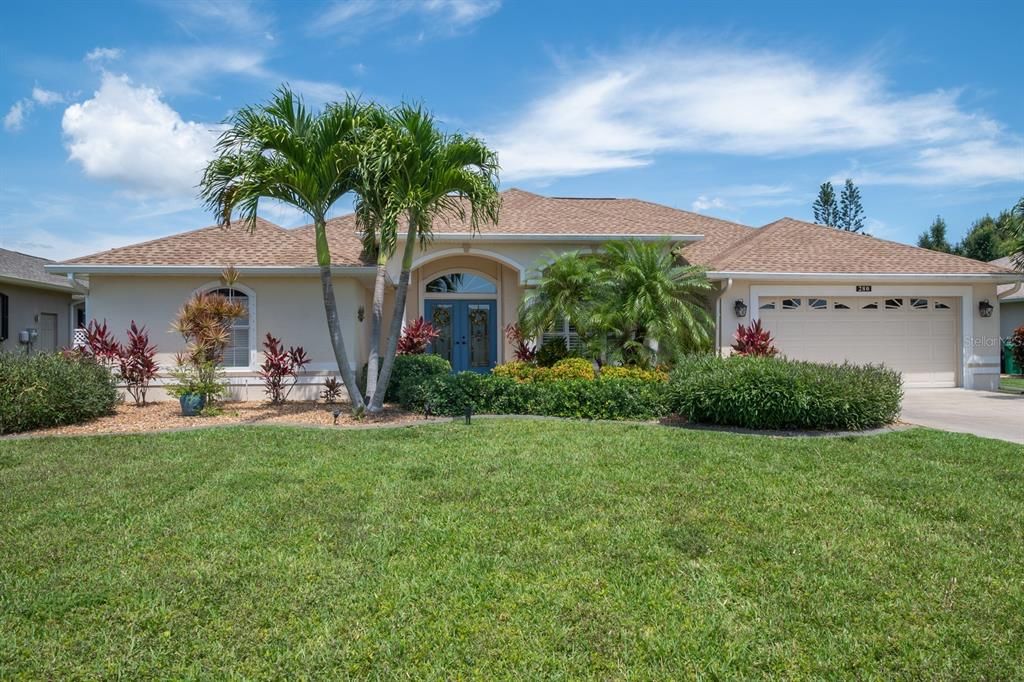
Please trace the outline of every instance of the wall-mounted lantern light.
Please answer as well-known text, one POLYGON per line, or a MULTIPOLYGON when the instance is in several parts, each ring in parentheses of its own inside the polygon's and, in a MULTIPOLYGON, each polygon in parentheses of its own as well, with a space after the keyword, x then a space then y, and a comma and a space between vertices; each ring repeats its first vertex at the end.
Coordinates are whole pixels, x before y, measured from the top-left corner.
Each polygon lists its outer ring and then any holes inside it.
POLYGON ((991 318, 994 308, 994 306, 986 299, 979 302, 979 313, 982 318, 991 318))
POLYGON ((742 299, 737 299, 734 304, 734 310, 736 317, 741 318, 745 317, 747 313, 748 307, 742 299))

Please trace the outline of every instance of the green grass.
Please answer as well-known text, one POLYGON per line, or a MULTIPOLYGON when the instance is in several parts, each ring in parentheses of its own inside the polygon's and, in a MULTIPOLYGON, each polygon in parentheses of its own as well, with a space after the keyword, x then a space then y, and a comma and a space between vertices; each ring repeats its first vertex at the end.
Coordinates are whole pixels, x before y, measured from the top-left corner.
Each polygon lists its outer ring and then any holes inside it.
POLYGON ((1024 392, 1024 376, 1007 376, 1000 379, 1000 390, 1007 390, 1024 392))
POLYGON ((1024 647, 1024 459, 1020 445, 926 430, 844 439, 773 439, 625 424, 480 420, 471 426, 452 424, 391 430, 333 431, 239 427, 160 435, 4 441, 0 449, 0 678, 293 677, 566 678, 793 677, 1020 678, 1024 647))

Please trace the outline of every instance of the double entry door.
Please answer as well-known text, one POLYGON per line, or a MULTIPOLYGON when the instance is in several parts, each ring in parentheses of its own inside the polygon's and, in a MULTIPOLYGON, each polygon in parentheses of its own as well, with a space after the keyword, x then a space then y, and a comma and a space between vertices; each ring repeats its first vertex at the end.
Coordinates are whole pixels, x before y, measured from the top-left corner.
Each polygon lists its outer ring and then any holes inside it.
POLYGON ((441 334, 430 345, 429 352, 447 358, 455 372, 465 371, 488 372, 496 365, 497 337, 496 300, 455 299, 425 299, 424 304, 425 319, 441 334))

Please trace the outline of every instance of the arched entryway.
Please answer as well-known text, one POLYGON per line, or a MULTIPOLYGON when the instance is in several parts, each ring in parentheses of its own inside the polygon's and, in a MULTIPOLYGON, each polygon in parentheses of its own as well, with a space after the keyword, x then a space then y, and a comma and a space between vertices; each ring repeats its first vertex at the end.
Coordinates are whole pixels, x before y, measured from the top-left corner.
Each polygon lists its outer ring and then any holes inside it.
POLYGON ((485 273, 467 268, 445 270, 432 274, 422 282, 423 315, 441 335, 432 342, 429 352, 445 357, 451 364, 454 371, 488 372, 498 363, 499 335, 499 281, 485 273))

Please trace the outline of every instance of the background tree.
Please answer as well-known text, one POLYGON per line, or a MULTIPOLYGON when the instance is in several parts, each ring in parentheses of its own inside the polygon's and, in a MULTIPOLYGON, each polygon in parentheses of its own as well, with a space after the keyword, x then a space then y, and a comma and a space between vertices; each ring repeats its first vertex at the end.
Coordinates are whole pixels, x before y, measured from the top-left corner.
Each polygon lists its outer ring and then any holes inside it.
POLYGON ((922 248, 948 253, 953 253, 953 248, 947 237, 947 224, 941 216, 937 216, 929 228, 929 229, 920 235, 917 245, 922 248))
POLYGON ((390 148, 393 158, 388 161, 388 171, 380 175, 388 184, 382 194, 396 213, 401 215, 407 223, 401 271, 394 297, 394 310, 389 327, 387 342, 376 384, 368 409, 373 413, 381 410, 395 359, 406 303, 410 277, 416 246, 424 247, 431 242, 433 221, 468 222, 471 233, 476 233, 481 223, 497 223, 500 204, 497 155, 478 138, 441 132, 432 114, 422 107, 403 104, 391 113, 392 141, 390 148))
POLYGON ((1000 258, 1004 255, 1002 241, 999 237, 996 223, 990 216, 986 216, 975 222, 964 238, 953 251, 959 255, 986 262, 1000 258))
POLYGON ((860 232, 864 226, 864 214, 859 190, 850 178, 845 181, 841 196, 838 211, 838 218, 835 227, 851 232, 860 232))
POLYGON ((834 188, 831 182, 825 182, 820 186, 818 195, 813 205, 814 217, 815 223, 833 227, 837 226, 838 222, 838 208, 834 188))
POLYGON ((361 411, 364 406, 341 332, 331 273, 331 256, 326 233, 326 216, 334 204, 352 189, 358 141, 356 135, 366 108, 354 99, 330 105, 320 114, 312 114, 287 86, 283 86, 264 104, 241 108, 227 120, 228 128, 220 136, 215 147, 215 158, 207 165, 200 187, 202 200, 223 225, 230 225, 236 212, 249 231, 254 231, 260 199, 273 199, 300 209, 310 217, 314 225, 316 258, 319 267, 326 321, 336 361, 354 410, 361 411))

